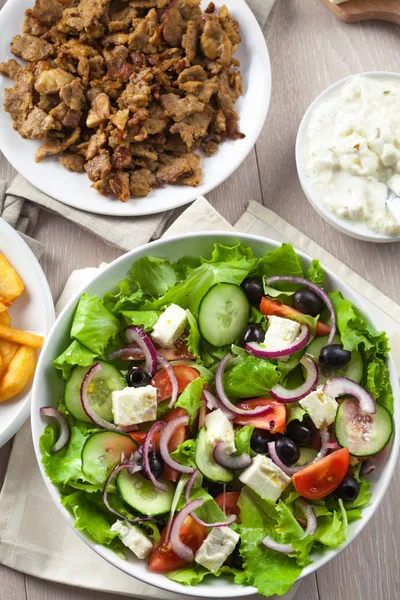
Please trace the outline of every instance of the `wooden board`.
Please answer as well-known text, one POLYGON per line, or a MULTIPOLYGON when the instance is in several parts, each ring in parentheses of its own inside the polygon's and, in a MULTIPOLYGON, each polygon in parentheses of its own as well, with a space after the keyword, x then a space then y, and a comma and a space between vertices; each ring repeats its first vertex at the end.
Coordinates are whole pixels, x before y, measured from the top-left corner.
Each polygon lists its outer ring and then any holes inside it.
POLYGON ((368 20, 382 20, 400 24, 400 0, 351 0, 338 4, 333 4, 328 0, 322 0, 325 5, 340 19, 345 22, 350 23, 368 20))

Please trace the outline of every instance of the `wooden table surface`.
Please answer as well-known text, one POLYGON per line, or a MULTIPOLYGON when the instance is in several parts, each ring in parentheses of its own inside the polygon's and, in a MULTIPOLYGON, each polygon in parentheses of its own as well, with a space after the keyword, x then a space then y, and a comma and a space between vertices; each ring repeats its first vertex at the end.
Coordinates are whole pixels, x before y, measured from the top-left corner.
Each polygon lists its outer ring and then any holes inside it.
MULTIPOLYGON (((399 256, 400 244, 375 245, 354 240, 335 231, 315 213, 303 195, 296 174, 294 148, 296 134, 302 115, 314 97, 336 80, 357 72, 376 70, 397 71, 400 63, 400 26, 381 22, 346 25, 336 20, 319 0, 280 0, 272 15, 268 41, 272 67, 272 98, 268 117, 255 149, 232 177, 208 196, 209 201, 233 224, 242 213, 249 200, 253 199, 274 210, 340 259, 394 300, 400 302, 399 256)), ((369 525, 352 545, 315 575, 310 575, 301 584, 295 600, 398 600, 400 596, 400 578, 399 557, 400 523, 398 508, 400 500, 400 478, 397 472, 384 500, 369 525)), ((35 236, 46 244, 46 254, 41 262, 56 300, 69 273, 74 269, 111 261, 121 253, 61 218, 42 212, 35 236)), ((0 566, 0 600, 54 600, 85 599, 114 600, 114 595, 96 593, 46 582, 0 566)), ((11 180, 15 172, 0 154, 0 178, 11 180)), ((4 477, 10 445, 0 450, 0 488, 4 477)))

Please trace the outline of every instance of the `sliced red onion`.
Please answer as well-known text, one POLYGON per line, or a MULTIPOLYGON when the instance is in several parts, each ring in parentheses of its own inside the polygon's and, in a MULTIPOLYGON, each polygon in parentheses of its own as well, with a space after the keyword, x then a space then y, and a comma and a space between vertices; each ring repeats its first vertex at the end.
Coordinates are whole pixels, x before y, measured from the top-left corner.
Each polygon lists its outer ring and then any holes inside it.
POLYGON ((277 350, 269 350, 261 344, 254 342, 247 343, 245 346, 245 350, 249 353, 260 358, 264 358, 268 359, 273 358, 279 358, 291 355, 306 346, 310 340, 310 333, 308 327, 304 324, 303 324, 299 335, 293 343, 288 347, 277 350))
MULTIPOLYGON (((298 539, 303 539, 309 535, 315 535, 317 527, 317 520, 314 508, 302 499, 298 499, 298 503, 307 519, 307 525, 305 530, 302 536, 298 539)), ((267 547, 278 552, 286 554, 291 554, 296 552, 292 544, 287 544, 279 543, 269 536, 266 536, 261 542, 267 547)))
POLYGON ((182 465, 176 461, 171 457, 168 449, 168 445, 171 438, 177 428, 183 426, 187 426, 189 423, 189 418, 186 414, 185 416, 175 418, 166 425, 163 430, 160 437, 160 452, 163 459, 166 464, 177 471, 183 473, 192 474, 194 470, 193 468, 182 465))
POLYGON ((324 393, 334 399, 335 399, 339 396, 346 394, 353 396, 359 401, 361 411, 371 414, 376 413, 376 404, 370 393, 364 388, 352 380, 345 377, 338 376, 330 378, 325 384, 323 388, 324 393))
POLYGON ((269 394, 278 401, 284 403, 289 403, 296 402, 308 395, 318 382, 319 374, 317 365, 311 358, 304 354, 299 363, 305 368, 307 373, 305 381, 301 386, 291 390, 285 388, 279 384, 273 387, 269 394))
POLYGON ((226 417, 230 420, 234 420, 238 416, 224 406, 221 401, 217 398, 208 390, 204 388, 202 394, 204 402, 206 406, 210 411, 220 409, 226 417))
POLYGON ((336 441, 334 441, 326 443, 326 448, 329 450, 337 450, 341 448, 339 445, 336 441))
POLYGON ((158 481, 154 476, 151 470, 149 462, 149 452, 151 448, 152 444, 152 440, 155 433, 163 429, 165 423, 161 421, 156 421, 150 428, 145 438, 142 449, 143 467, 146 474, 149 479, 155 487, 164 491, 167 491, 168 489, 167 485, 163 483, 158 481))
POLYGON ((260 406, 250 410, 241 409, 235 406, 229 399, 224 391, 223 380, 225 369, 227 364, 232 357, 232 356, 229 352, 220 362, 217 369, 215 379, 216 390, 219 398, 222 403, 228 410, 236 415, 247 416, 261 416, 267 414, 272 410, 272 406, 260 406))
POLYGON ((360 475, 362 476, 366 476, 371 473, 376 469, 376 463, 374 459, 372 458, 366 459, 368 460, 363 461, 362 465, 360 469, 360 475))
POLYGON ((170 539, 172 549, 179 558, 188 562, 192 562, 194 559, 194 554, 191 548, 190 548, 183 543, 180 538, 180 531, 187 516, 190 515, 204 504, 204 499, 199 499, 191 502, 182 509, 175 518, 171 528, 170 539))
POLYGON ((170 533, 175 512, 177 506, 182 494, 184 488, 189 479, 189 476, 185 474, 182 474, 176 486, 173 498, 166 528, 165 543, 166 544, 170 543, 169 542, 170 533))
POLYGON ((275 276, 264 279, 265 285, 269 286, 275 283, 282 282, 286 282, 293 283, 307 287, 320 297, 325 302, 330 314, 330 323, 331 329, 327 343, 327 346, 331 344, 336 332, 336 318, 333 305, 327 293, 319 286, 303 278, 291 276, 275 276))
POLYGON ((170 380, 171 385, 172 389, 172 394, 171 399, 169 404, 169 408, 173 408, 174 405, 178 397, 178 382, 172 366, 165 358, 158 353, 157 358, 159 362, 166 371, 170 380))
POLYGON ((252 459, 249 454, 245 453, 238 456, 233 456, 228 450, 226 442, 219 442, 215 447, 213 451, 213 457, 216 463, 226 469, 235 470, 242 470, 250 466, 252 462, 252 459))
MULTIPOLYGON (((227 526, 231 525, 236 519, 236 515, 231 515, 224 521, 212 523, 208 523, 202 520, 193 512, 191 515, 192 518, 201 525, 205 527, 211 528, 227 526)), ((190 494, 193 486, 196 479, 201 473, 196 469, 188 482, 185 493, 185 499, 187 504, 191 503, 190 502, 190 494)), ((224 508, 222 512, 225 512, 224 508)), ((225 495, 224 498, 225 501, 225 495)))
POLYGON ((140 360, 144 359, 144 354, 142 348, 138 347, 136 343, 132 343, 113 352, 108 355, 109 360, 113 360, 118 358, 122 358, 124 360, 140 360))
POLYGON ((125 329, 125 333, 126 337, 129 342, 135 342, 140 348, 143 352, 145 360, 145 370, 153 377, 157 370, 157 356, 156 351, 152 342, 149 336, 145 333, 143 329, 137 326, 131 326, 125 329))
POLYGON ((100 363, 95 363, 87 372, 81 384, 80 393, 81 403, 84 411, 91 421, 99 427, 113 431, 126 432, 126 433, 137 430, 137 425, 125 426, 118 426, 104 419, 95 413, 88 399, 88 389, 93 378, 102 368, 100 363))
POLYGON ((138 517, 134 519, 130 519, 125 516, 112 508, 108 501, 108 488, 110 484, 113 479, 120 471, 124 469, 128 469, 131 474, 135 474, 141 470, 141 468, 138 464, 125 463, 117 466, 112 470, 105 483, 102 494, 102 498, 105 505, 110 512, 116 515, 120 518, 130 523, 137 523, 137 522, 154 520, 154 517, 138 517))
POLYGON ((329 439, 329 431, 320 431, 321 443, 321 447, 318 453, 314 459, 307 464, 303 466, 297 467, 291 467, 286 465, 279 457, 277 453, 276 448, 275 442, 268 443, 268 450, 271 458, 276 465, 289 476, 291 476, 298 472, 315 463, 324 457, 325 457, 328 452, 328 448, 327 446, 329 439))
POLYGON ((68 443, 70 436, 70 429, 67 421, 64 415, 60 411, 53 407, 50 406, 40 407, 40 414, 47 417, 54 418, 58 425, 59 429, 59 433, 58 438, 56 442, 51 450, 52 453, 55 453, 62 449, 68 443))

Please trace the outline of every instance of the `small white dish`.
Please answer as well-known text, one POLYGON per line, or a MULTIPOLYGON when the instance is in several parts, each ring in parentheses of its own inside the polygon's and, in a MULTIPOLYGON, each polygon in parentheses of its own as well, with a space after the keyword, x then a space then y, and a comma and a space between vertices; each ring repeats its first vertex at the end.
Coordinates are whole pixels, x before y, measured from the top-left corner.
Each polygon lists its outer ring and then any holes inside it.
MULTIPOLYGON (((9 311, 12 326, 45 336, 49 331, 55 318, 52 296, 45 276, 36 258, 19 234, 0 217, 0 251, 12 265, 24 282, 25 288, 23 293, 13 304, 9 311)), ((22 393, 10 400, 0 404, 0 447, 4 445, 21 427, 30 414, 30 403, 32 383, 22 393)))
MULTIPOLYGON (((63 384, 52 366, 52 361, 68 346, 71 323, 81 294, 85 292, 101 297, 107 292, 115 288, 126 275, 134 262, 144 256, 154 256, 175 261, 185 255, 198 256, 210 256, 214 243, 218 242, 224 245, 233 245, 240 242, 251 247, 257 256, 262 256, 268 251, 280 246, 278 242, 266 238, 240 233, 212 232, 203 232, 165 238, 140 247, 127 253, 113 262, 101 271, 85 288, 80 290, 62 311, 48 336, 41 355, 35 377, 33 389, 31 419, 33 440, 38 463, 45 483, 53 500, 69 524, 73 527, 74 520, 68 511, 60 504, 59 491, 51 482, 44 472, 39 445, 39 439, 46 425, 46 420, 40 414, 40 407, 48 405, 56 406, 63 389, 63 384)), ((362 519, 349 524, 348 539, 341 547, 312 555, 313 563, 304 569, 299 579, 305 577, 325 565, 351 543, 367 524, 382 500, 392 477, 399 450, 400 411, 399 404, 400 395, 399 384, 392 358, 389 357, 390 378, 395 400, 394 422, 395 426, 394 434, 390 443, 378 458, 377 468, 369 478, 373 484, 370 504, 364 509, 362 519)), ((147 562, 137 559, 132 553, 125 561, 103 546, 93 543, 79 531, 75 530, 88 546, 113 565, 134 578, 167 591, 196 597, 219 598, 237 598, 250 596, 256 593, 255 587, 237 585, 227 578, 211 578, 196 586, 183 586, 162 575, 148 571, 147 562)), ((338 290, 349 300, 354 303, 374 326, 373 315, 368 313, 358 295, 334 273, 322 265, 326 274, 326 290, 338 290)), ((300 251, 295 250, 306 268, 310 265, 311 257, 300 251)))
POLYGON ((303 192, 312 206, 323 219, 339 231, 356 239, 381 243, 400 242, 400 235, 388 235, 375 232, 368 228, 366 224, 357 222, 342 218, 329 211, 321 202, 316 199, 303 168, 304 158, 304 150, 306 143, 306 132, 310 117, 317 106, 337 92, 343 85, 354 77, 359 76, 383 79, 398 79, 400 82, 400 73, 386 72, 375 71, 377 72, 367 72, 355 74, 338 81, 330 86, 317 97, 311 104, 304 115, 299 127, 296 142, 296 163, 298 175, 303 192))
MULTIPOLYGON (((203 178, 199 186, 169 185, 154 190, 145 198, 132 198, 127 202, 122 202, 112 197, 107 198, 90 188, 91 183, 85 173, 72 173, 63 168, 56 157, 48 157, 39 163, 35 163, 35 155, 41 141, 24 139, 13 129, 10 115, 3 110, 4 90, 12 85, 12 81, 0 74, 0 149, 12 166, 32 184, 43 192, 65 204, 82 210, 98 214, 121 216, 136 216, 163 212, 186 204, 214 189, 230 176, 240 165, 253 147, 260 133, 267 114, 271 91, 271 73, 269 56, 264 37, 256 18, 244 0, 229 0, 229 11, 238 20, 242 39, 235 57, 240 60, 244 93, 235 105, 240 117, 240 130, 247 136, 241 140, 226 140, 221 144, 217 153, 210 157, 202 157, 203 178)), ((13 57, 10 51, 10 43, 13 36, 21 33, 25 10, 34 6, 34 0, 8 0, 0 14, 0 62, 13 57)), ((208 6, 210 0, 202 0, 202 10, 208 6)), ((214 0, 217 8, 224 4, 223 0, 214 0)))

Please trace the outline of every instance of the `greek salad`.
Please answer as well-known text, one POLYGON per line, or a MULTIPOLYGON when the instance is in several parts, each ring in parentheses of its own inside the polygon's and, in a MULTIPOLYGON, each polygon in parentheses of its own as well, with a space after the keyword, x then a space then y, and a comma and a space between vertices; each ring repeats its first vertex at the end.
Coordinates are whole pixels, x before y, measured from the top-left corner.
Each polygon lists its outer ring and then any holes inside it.
POLYGON ((240 244, 231 247, 215 244, 210 257, 185 256, 175 263, 151 256, 138 259, 122 282, 102 298, 82 294, 71 325, 69 346, 52 363, 66 383, 58 407, 45 407, 40 410, 49 420, 39 442, 46 474, 60 490, 61 502, 75 518, 75 527, 122 557, 132 554, 148 563, 148 569, 182 584, 195 585, 207 577, 232 576, 237 584, 252 585, 263 595, 285 594, 317 552, 341 545, 347 539, 349 523, 361 518, 361 511, 371 498, 368 474, 375 468, 375 457, 389 443, 393 429, 393 399, 387 363, 389 349, 386 334, 375 331, 357 308, 338 291, 324 291, 324 271, 316 259, 306 268, 288 243, 257 257, 250 248, 240 244))

